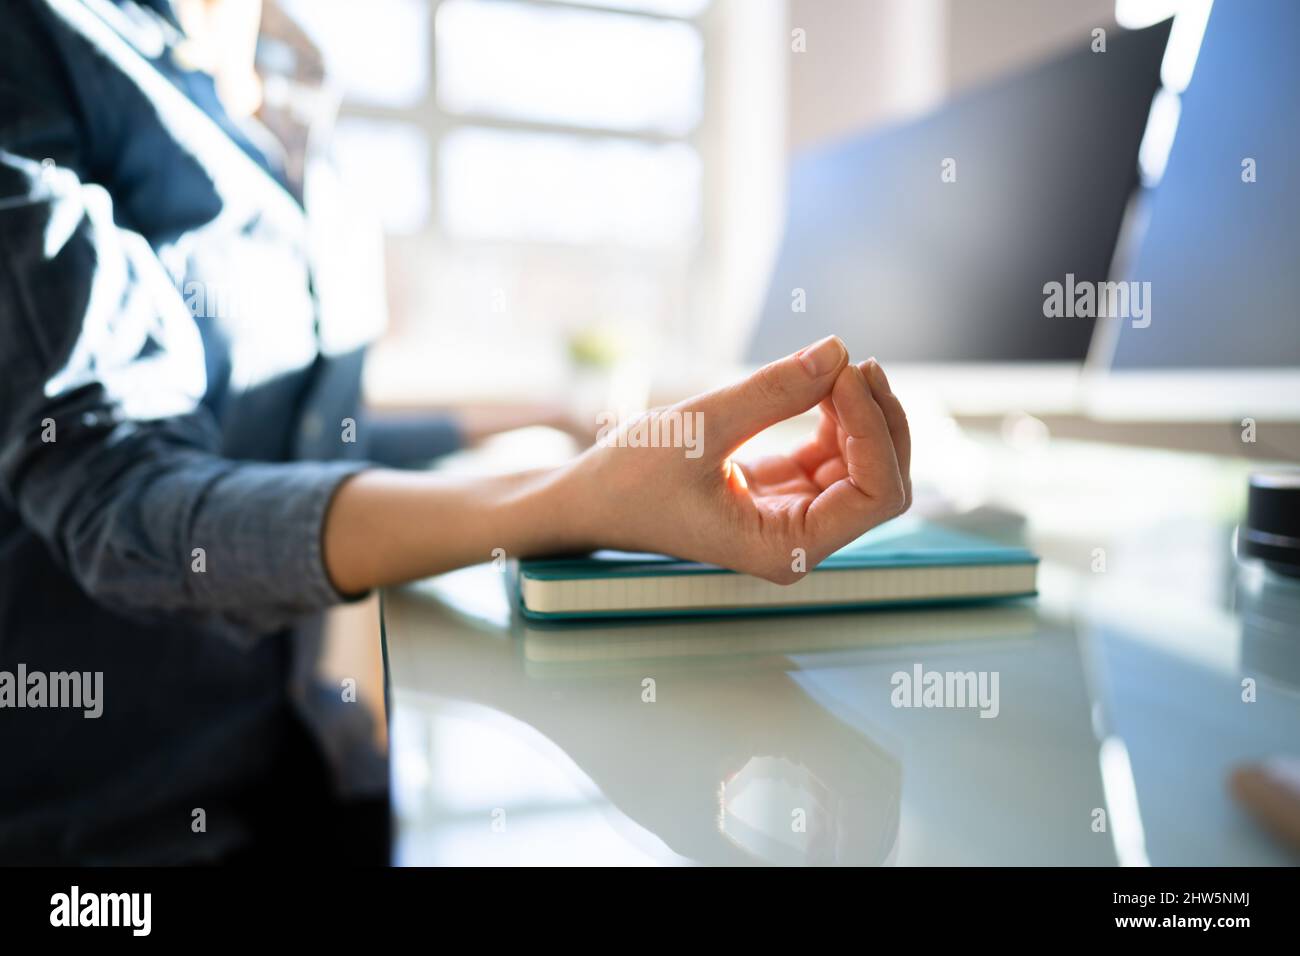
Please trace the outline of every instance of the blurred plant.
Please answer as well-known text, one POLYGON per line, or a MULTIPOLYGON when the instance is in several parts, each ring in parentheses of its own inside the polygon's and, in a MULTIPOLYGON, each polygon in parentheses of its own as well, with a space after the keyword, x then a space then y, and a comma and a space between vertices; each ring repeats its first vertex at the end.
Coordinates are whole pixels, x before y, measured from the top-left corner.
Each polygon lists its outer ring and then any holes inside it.
POLYGON ((607 329, 597 326, 588 326, 576 330, 568 336, 566 343, 570 362, 577 368, 594 370, 611 368, 619 358, 620 349, 617 337, 607 329))

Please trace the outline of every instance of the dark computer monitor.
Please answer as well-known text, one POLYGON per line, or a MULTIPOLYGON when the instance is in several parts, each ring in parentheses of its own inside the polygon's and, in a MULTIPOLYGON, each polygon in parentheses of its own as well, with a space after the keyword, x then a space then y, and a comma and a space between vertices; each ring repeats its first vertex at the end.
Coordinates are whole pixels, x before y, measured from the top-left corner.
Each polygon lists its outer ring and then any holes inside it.
POLYGON ((1255 0, 1214 4, 1191 81, 1184 94, 1177 129, 1164 174, 1149 199, 1147 223, 1126 279, 1151 283, 1151 323, 1144 327, 1116 321, 1110 335, 1109 365, 1116 371, 1191 369, 1259 369, 1300 368, 1300 184, 1297 180, 1300 130, 1300 4, 1292 0, 1255 0))
POLYGON ((942 363, 1079 362, 1085 356, 1092 331, 1090 319, 1045 319, 1043 285, 1072 273, 1080 280, 1105 280, 1125 207, 1138 182, 1137 154, 1159 77, 1169 22, 1136 31, 1111 30, 1105 52, 1092 52, 1090 34, 1082 34, 1074 51, 961 96, 921 120, 819 148, 797 158, 791 169, 785 236, 748 357, 765 362, 826 334, 839 333, 855 356, 876 355, 884 362, 942 363), (944 160, 955 160, 956 182, 943 182, 944 160), (796 311, 799 293, 801 289, 805 312, 796 311))

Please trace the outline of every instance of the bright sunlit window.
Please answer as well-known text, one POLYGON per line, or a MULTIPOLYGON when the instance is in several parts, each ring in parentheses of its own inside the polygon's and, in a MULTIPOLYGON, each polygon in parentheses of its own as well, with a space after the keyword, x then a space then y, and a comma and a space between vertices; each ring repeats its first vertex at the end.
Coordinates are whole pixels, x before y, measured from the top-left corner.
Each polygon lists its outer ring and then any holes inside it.
POLYGON ((332 78, 345 92, 348 103, 400 108, 417 106, 425 96, 430 80, 429 32, 431 8, 426 0, 282 0, 282 5, 309 33, 326 57, 332 78))
POLYGON ((564 363, 575 341, 620 321, 654 328, 669 322, 688 294, 688 261, 703 234, 704 144, 710 141, 705 105, 708 0, 285 0, 285 5, 320 46, 343 101, 333 148, 348 192, 377 214, 387 236, 389 297, 393 334, 418 338, 430 355, 490 333, 497 348, 514 347, 564 363))
POLYGON ((680 136, 689 133, 699 121, 702 96, 702 44, 698 30, 683 21, 665 20, 523 2, 483 2, 479 0, 444 0, 438 8, 436 33, 437 95, 439 106, 453 113, 624 131, 659 132, 680 136))
POLYGON ((604 137, 576 137, 559 134, 462 127, 444 137, 439 156, 439 196, 443 225, 450 236, 473 239, 509 239, 578 244, 615 243, 631 247, 676 244, 690 239, 697 224, 700 177, 699 162, 694 150, 684 144, 655 144, 604 137))

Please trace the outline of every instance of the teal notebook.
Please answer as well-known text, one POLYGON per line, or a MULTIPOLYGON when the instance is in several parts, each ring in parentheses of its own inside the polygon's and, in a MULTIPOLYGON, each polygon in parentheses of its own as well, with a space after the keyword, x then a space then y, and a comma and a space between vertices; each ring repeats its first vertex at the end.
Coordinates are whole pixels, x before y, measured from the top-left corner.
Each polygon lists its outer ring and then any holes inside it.
POLYGON ((568 619, 695 614, 752 614, 981 601, 1035 595, 1038 560, 1030 551, 904 516, 879 527, 827 558, 797 583, 786 587, 718 567, 659 555, 601 551, 586 556, 521 560, 516 579, 521 612, 531 619, 568 619))

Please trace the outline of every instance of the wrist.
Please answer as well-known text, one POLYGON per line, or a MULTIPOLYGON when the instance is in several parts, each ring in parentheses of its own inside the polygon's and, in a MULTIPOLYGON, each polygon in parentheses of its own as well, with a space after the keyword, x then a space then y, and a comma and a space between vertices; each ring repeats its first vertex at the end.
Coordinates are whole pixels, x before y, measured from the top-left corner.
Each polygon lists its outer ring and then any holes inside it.
POLYGON ((587 456, 581 456, 575 460, 554 468, 519 475, 519 485, 512 493, 503 512, 513 528, 519 529, 519 540, 515 543, 518 555, 529 556, 587 550, 599 545, 598 496, 592 493, 584 462, 587 456))

